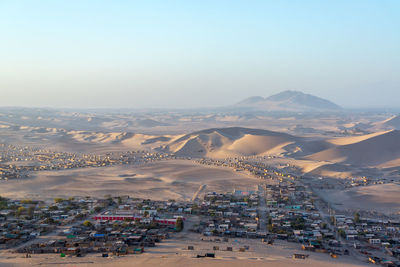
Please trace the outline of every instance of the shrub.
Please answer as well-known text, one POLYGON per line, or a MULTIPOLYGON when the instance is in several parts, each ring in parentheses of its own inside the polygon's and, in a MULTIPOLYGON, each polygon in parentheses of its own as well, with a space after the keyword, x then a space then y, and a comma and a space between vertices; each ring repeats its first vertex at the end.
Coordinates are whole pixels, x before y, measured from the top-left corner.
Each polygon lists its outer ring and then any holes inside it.
POLYGON ((92 225, 92 224, 89 220, 85 220, 83 223, 84 226, 87 227, 91 227, 92 225))

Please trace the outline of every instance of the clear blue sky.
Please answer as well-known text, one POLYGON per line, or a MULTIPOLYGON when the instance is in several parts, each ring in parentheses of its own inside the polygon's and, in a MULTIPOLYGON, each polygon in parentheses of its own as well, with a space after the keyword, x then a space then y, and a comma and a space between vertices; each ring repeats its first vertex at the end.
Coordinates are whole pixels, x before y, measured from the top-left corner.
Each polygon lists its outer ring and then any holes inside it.
POLYGON ((95 107, 198 107, 227 105, 253 95, 266 96, 284 90, 298 90, 324 97, 344 106, 400 106, 400 0, 380 0, 256 1, 248 0, 154 1, 148 0, 134 1, 37 0, 33 1, 1 0, 0 5, 0 106, 95 107))

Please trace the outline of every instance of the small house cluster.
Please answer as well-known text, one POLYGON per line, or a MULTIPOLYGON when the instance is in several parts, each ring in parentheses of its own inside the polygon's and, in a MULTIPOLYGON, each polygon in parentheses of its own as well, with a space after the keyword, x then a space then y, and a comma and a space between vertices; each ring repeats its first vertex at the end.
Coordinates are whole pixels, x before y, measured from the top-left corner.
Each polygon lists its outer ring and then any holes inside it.
POLYGON ((43 243, 38 243, 19 249, 18 252, 23 253, 37 254, 44 253, 59 253, 67 255, 82 256, 88 253, 100 253, 117 255, 132 254, 136 254, 144 252, 145 247, 154 247, 156 243, 160 242, 164 239, 168 238, 170 233, 174 231, 167 227, 160 227, 157 225, 146 225, 136 221, 99 221, 94 224, 85 223, 84 225, 69 227, 61 233, 65 238, 50 241, 43 243))
POLYGON ((11 200, 0 197, 0 248, 11 248, 17 246, 35 238, 55 230, 59 226, 72 224, 84 219, 91 213, 104 209, 113 203, 108 200, 99 200, 88 198, 73 198, 67 199, 57 198, 50 202, 29 200, 11 200))
POLYGON ((386 264, 389 262, 395 262, 400 260, 400 221, 392 220, 387 220, 368 218, 362 218, 357 212, 353 218, 342 215, 338 215, 332 216, 332 221, 341 237, 349 243, 352 243, 355 249, 361 254, 365 255, 372 262, 386 264))
POLYGON ((198 228, 198 231, 205 236, 214 236, 237 237, 253 238, 260 237, 260 233, 258 230, 258 211, 257 213, 259 198, 257 192, 252 190, 244 191, 235 190, 235 192, 221 193, 212 192, 205 195, 204 200, 199 207, 198 213, 203 216, 198 228))
POLYGON ((329 227, 330 225, 324 220, 319 212, 314 205, 314 200, 311 193, 303 186, 299 185, 292 181, 291 180, 281 181, 277 184, 267 185, 267 206, 269 209, 268 232, 276 238, 301 244, 301 248, 306 251, 312 251, 317 252, 330 253, 335 256, 338 255, 349 254, 349 251, 343 247, 340 241, 336 238, 335 231, 329 227))
MULTIPOLYGON (((42 243, 35 243, 17 250, 19 253, 59 253, 62 255, 67 255, 82 256, 88 253, 102 253, 106 255, 112 254, 117 255, 142 253, 146 247, 153 247, 164 239, 168 238, 171 233, 182 230, 184 226, 183 208, 182 204, 171 201, 166 202, 137 199, 132 199, 127 196, 119 197, 96 200, 97 199, 81 199, 82 203, 91 204, 85 221, 77 225, 71 221, 67 224, 67 228, 62 230, 60 234, 63 238, 52 240, 42 243), (170 214, 176 211, 176 215, 170 214)), ((69 201, 59 200, 58 202, 61 209, 64 203, 69 201)))

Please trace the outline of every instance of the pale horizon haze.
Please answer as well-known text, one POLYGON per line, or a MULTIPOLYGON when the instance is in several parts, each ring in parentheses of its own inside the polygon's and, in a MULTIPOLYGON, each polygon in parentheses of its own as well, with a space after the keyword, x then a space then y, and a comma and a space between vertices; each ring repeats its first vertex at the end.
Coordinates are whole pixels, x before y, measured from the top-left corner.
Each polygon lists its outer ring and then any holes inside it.
POLYGON ((58 107, 69 108, 182 108, 215 107, 230 105, 250 96, 267 96, 286 90, 297 90, 328 99, 344 107, 400 107, 400 1, 393 0, 283 1, 99 1, 20 1, 2 0, 0 4, 0 106, 58 107))

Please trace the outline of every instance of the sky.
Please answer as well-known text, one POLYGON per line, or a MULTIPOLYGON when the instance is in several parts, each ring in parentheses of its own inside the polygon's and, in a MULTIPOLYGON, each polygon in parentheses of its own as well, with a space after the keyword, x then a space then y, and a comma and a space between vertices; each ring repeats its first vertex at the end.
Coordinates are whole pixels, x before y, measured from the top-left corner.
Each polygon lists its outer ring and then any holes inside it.
POLYGON ((301 0, 264 1, 248 0, 155 1, 47 0, 24 1, 14 0, 0 0, 0 106, 56 107, 79 108, 184 108, 213 107, 229 105, 251 96, 267 96, 285 90, 298 90, 328 99, 345 107, 400 107, 400 0, 301 0))

